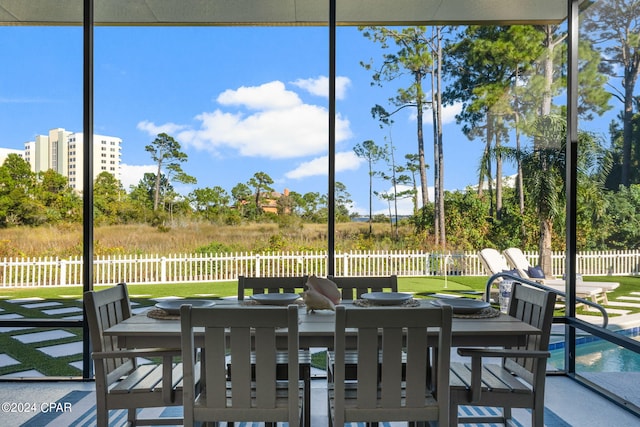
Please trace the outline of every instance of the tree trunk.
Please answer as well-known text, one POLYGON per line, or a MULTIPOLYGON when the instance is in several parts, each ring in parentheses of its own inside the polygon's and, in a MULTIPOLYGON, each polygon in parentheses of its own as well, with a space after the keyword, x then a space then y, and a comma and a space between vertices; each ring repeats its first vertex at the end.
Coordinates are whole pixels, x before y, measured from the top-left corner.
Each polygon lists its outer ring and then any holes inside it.
POLYGON ((159 203, 160 187, 161 171, 161 167, 162 163, 161 160, 158 160, 157 167, 154 192, 154 212, 158 210, 159 203))
POLYGON ((437 63, 436 96, 437 122, 437 156, 434 161, 438 167, 438 181, 434 183, 436 192, 439 196, 438 212, 440 237, 440 242, 442 249, 446 248, 445 212, 444 193, 444 163, 443 142, 442 119, 442 104, 441 100, 442 74, 442 57, 441 34, 441 28, 436 26, 436 34, 437 52, 436 59, 437 63))
POLYGON ((552 270, 551 246, 552 242, 553 223, 551 219, 546 219, 541 221, 540 222, 540 237, 539 246, 540 250, 539 255, 539 264, 543 271, 546 277, 553 277, 552 270))
POLYGON ((621 184, 627 187, 630 185, 630 174, 632 149, 633 127, 633 119, 634 113, 633 109, 635 78, 629 78, 625 75, 625 94, 624 105, 623 128, 623 158, 621 174, 621 184))
POLYGON ((501 142, 500 138, 496 131, 495 140, 496 164, 496 218, 501 221, 502 217, 502 209, 503 205, 502 200, 503 188, 502 165, 502 157, 500 152, 501 142))
POLYGON ((545 28, 545 32, 546 38, 545 43, 547 48, 545 51, 543 63, 545 83, 543 91, 543 96, 541 108, 541 115, 544 116, 549 115, 551 111, 552 99, 553 68, 553 56, 554 44, 552 39, 553 33, 552 25, 547 25, 545 28))
MULTIPOLYGON (((553 32, 552 26, 548 25, 545 27, 546 41, 545 41, 547 49, 545 50, 544 67, 545 86, 541 108, 541 116, 548 116, 551 112, 553 73, 553 57, 554 43, 552 38, 553 32)), ((548 218, 540 218, 540 233, 539 248, 540 264, 545 274, 551 275, 551 255, 552 233, 552 219, 548 218)), ((543 170, 547 170, 548 166, 546 164, 542 165, 543 170)), ((534 137, 534 146, 536 145, 537 139, 534 137)))
POLYGON ((369 225, 369 235, 372 235, 372 209, 373 183, 373 179, 372 160, 370 156, 369 161, 369 221, 368 219, 369 225))
POLYGON ((494 190, 493 192, 494 184, 492 169, 491 152, 492 140, 494 135, 491 116, 488 112, 486 115, 486 143, 485 152, 487 153, 486 162, 487 168, 488 190, 489 195, 490 205, 489 217, 493 218, 496 216, 495 207, 494 190))
POLYGON ((440 219, 440 211, 439 207, 441 203, 441 195, 439 190, 440 174, 441 176, 440 165, 438 161, 439 145, 439 131, 438 127, 439 101, 437 97, 437 76, 435 67, 431 67, 431 72, 432 111, 433 133, 434 175, 434 244, 437 248, 440 244, 440 239, 441 235, 440 228, 441 224, 440 219))
MULTIPOLYGON (((425 207, 429 201, 428 192, 425 157, 424 146, 423 123, 423 103, 419 96, 418 98, 416 107, 417 111, 417 126, 418 148, 418 152, 420 172, 422 199, 422 207, 425 207)), ((422 76, 418 74, 415 75, 416 84, 421 85, 422 76)))
MULTIPOLYGON (((516 97, 516 110, 514 118, 515 122, 516 151, 518 155, 517 162, 517 178, 516 187, 518 192, 519 204, 519 210, 521 215, 524 215, 525 210, 524 197, 523 174, 522 162, 520 157, 521 151, 520 131, 519 126, 519 121, 518 100, 516 97)), ((523 231, 523 238, 524 236, 524 228, 523 231)))

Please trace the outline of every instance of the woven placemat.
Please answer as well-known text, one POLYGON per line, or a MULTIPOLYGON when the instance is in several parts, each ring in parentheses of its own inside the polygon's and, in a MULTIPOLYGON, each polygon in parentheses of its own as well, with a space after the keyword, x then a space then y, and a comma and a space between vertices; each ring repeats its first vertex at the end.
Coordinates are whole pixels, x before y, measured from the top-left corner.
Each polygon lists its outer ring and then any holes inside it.
MULTIPOLYGON (((362 299, 357 299, 353 301, 353 305, 361 307, 380 307, 385 306, 380 304, 376 304, 368 300, 362 299)), ((412 298, 402 302, 402 304, 392 305, 394 306, 413 307, 417 307, 421 305, 419 300, 418 300, 412 298)))
POLYGON ((154 308, 147 312, 147 317, 155 319, 166 320, 176 320, 180 319, 180 315, 178 314, 172 314, 164 310, 156 308, 154 308))
POLYGON ((501 313, 500 311, 492 307, 487 307, 475 313, 453 313, 453 317, 458 318, 465 318, 474 319, 489 318, 498 317, 501 313))

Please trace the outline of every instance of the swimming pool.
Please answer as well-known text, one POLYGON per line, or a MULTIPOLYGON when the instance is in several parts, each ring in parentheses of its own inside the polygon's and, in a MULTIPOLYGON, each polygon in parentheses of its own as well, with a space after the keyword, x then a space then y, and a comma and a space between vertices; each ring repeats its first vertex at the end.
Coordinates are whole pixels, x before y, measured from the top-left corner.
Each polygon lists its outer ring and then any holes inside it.
MULTIPOLYGON (((576 341, 576 372, 640 372, 640 354, 638 354, 598 338, 590 336, 586 337, 579 337, 576 341)), ((548 370, 564 369, 564 342, 559 342, 550 344, 551 357, 548 361, 548 370)), ((640 327, 636 327, 618 332, 640 342, 640 327)))

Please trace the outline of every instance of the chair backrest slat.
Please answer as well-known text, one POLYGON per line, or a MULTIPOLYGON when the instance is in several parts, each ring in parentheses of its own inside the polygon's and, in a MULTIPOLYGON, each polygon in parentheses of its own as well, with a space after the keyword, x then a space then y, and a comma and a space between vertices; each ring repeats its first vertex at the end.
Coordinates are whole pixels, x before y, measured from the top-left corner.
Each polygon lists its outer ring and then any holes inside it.
POLYGON ((357 392, 358 405, 363 408, 375 408, 377 400, 377 385, 378 381, 377 377, 378 357, 369 357, 378 354, 378 329, 374 327, 360 325, 358 333, 358 372, 369 372, 369 375, 358 375, 357 392))
POLYGON ((342 296, 342 300, 352 300, 360 298, 362 294, 370 292, 381 292, 385 291, 390 292, 398 292, 397 277, 395 274, 390 276, 374 276, 370 277, 364 276, 351 276, 347 277, 329 276, 327 278, 335 283, 341 291, 342 296))
POLYGON ((276 352, 272 350, 276 348, 276 336, 274 328, 266 327, 267 328, 257 327, 255 330, 255 353, 256 391, 256 398, 259 406, 275 408, 276 402, 276 370, 272 368, 276 365, 276 352))
POLYGON ((246 296, 254 294, 273 293, 300 293, 306 289, 307 276, 283 277, 256 277, 238 276, 238 300, 244 300, 246 296))
MULTIPOLYGON (((205 382, 207 393, 207 399, 214 405, 218 407, 224 407, 226 404, 226 380, 227 376, 226 369, 226 346, 218 345, 225 341, 225 333, 224 328, 219 328, 213 327, 205 329, 204 344, 206 349, 207 363, 209 367, 205 373, 205 382)), ((191 354, 195 354, 195 350, 191 354)), ((190 363, 189 367, 193 366, 190 363)))
POLYGON ((246 327, 239 327, 231 326, 230 331, 230 344, 227 351, 231 358, 232 373, 231 377, 232 397, 231 406, 238 408, 250 408, 251 404, 251 365, 250 361, 251 351, 251 330, 246 327))
POLYGON ((401 401, 402 381, 402 359, 403 337, 403 330, 400 328, 389 328, 383 330, 382 352, 381 383, 385 385, 382 389, 381 398, 383 405, 388 407, 399 406, 401 401))
POLYGON ((422 328, 418 327, 407 328, 406 353, 406 368, 405 368, 407 404, 408 407, 421 407, 424 403, 424 399, 419 395, 423 385, 423 379, 428 377, 428 364, 424 362, 429 360, 429 353, 427 336, 422 332, 422 328))

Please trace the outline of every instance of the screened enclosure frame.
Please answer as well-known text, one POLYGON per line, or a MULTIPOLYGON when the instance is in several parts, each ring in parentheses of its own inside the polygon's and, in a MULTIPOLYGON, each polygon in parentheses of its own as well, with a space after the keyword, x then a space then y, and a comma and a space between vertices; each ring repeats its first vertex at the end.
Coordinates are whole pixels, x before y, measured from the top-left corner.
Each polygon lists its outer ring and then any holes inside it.
MULTIPOLYGON (((327 26, 329 90, 328 145, 328 255, 327 274, 334 275, 335 233, 336 76, 336 29, 341 26, 378 25, 385 26, 485 24, 489 25, 566 23, 568 30, 567 129, 566 209, 567 225, 566 237, 567 315, 557 320, 566 325, 565 332, 565 374, 580 380, 575 371, 576 328, 620 345, 613 333, 591 325, 576 318, 576 223, 578 127, 578 19, 582 0, 518 0, 514 6, 514 0, 451 0, 444 2, 437 0, 311 0, 240 0, 232 2, 223 0, 0 0, 0 25, 83 26, 83 131, 84 135, 83 204, 83 291, 92 290, 93 266, 93 178, 94 92, 94 28, 98 26, 327 26)), ((0 320, 0 326, 74 327, 83 329, 83 380, 92 379, 90 349, 86 316, 81 320, 48 320, 44 319, 0 320)), ((601 393, 615 402, 616 397, 601 393)))

